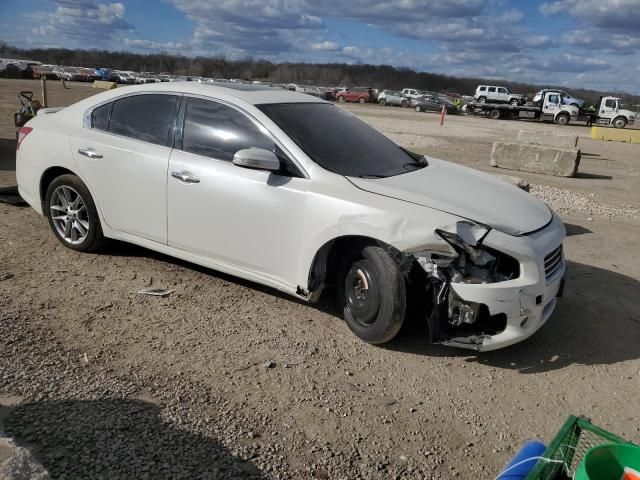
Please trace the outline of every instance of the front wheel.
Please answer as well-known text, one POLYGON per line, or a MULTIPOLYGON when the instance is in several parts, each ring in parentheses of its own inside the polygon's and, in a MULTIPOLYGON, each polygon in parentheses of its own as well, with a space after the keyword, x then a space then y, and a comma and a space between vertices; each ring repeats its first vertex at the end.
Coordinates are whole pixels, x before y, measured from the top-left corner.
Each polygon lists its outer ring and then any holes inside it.
POLYGON ((422 107, 420 105, 416 105, 414 109, 416 112, 420 112, 422 111, 422 107))
POLYGON ((517 106, 521 103, 516 99, 512 99, 510 102, 511 105, 513 106, 517 106))
POLYGON ((406 100, 402 100, 401 103, 401 107, 405 108, 408 107, 408 104, 406 100))
POLYGON ((339 96, 338 95, 337 100, 340 103, 344 103, 345 101, 345 100, 344 96, 339 96))
POLYGON ((560 125, 568 125, 570 120, 569 115, 563 114, 561 115, 559 115, 556 119, 556 123, 560 125))
POLYGON ((627 120, 623 117, 617 117, 613 120, 612 125, 616 128, 625 128, 625 127, 627 124, 627 120))
POLYGON ((481 103, 486 103, 487 100, 486 97, 482 96, 478 98, 478 102, 481 103))
POLYGON ((387 252, 382 248, 375 246, 369 246, 364 249, 347 263, 343 278, 342 288, 340 289, 344 318, 351 330, 361 339, 372 344, 381 344, 389 341, 396 336, 403 324, 406 310, 406 289, 403 275, 387 252))
POLYGON ((364 97, 360 97, 358 101, 362 104, 365 103, 366 99, 364 97))
POLYGON ((104 239, 97 210, 89 191, 82 181, 75 175, 66 174, 55 178, 47 188, 45 208, 50 226, 55 236, 63 245, 74 250, 84 252, 90 252, 98 250, 104 244, 104 239))
POLYGON ((379 102, 380 105, 382 106, 386 106, 386 100, 384 99, 380 99, 379 102))

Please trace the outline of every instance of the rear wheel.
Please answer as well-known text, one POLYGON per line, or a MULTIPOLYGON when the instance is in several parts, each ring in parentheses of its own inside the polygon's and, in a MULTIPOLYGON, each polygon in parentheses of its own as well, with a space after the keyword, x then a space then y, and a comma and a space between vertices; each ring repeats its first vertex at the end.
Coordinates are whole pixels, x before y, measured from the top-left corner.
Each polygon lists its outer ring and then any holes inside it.
POLYGON ((406 107, 408 106, 408 102, 406 100, 402 100, 401 103, 401 107, 406 107))
POLYGON ((487 100, 486 97, 482 96, 478 98, 478 102, 481 103, 486 103, 487 100))
POLYGON ((67 174, 55 178, 47 188, 45 203, 45 210, 50 226, 56 237, 63 245, 76 251, 89 252, 98 250, 104 244, 104 239, 97 210, 88 189, 80 179, 74 175, 67 174))
POLYGON ((502 115, 501 111, 497 109, 494 109, 490 111, 489 116, 490 118, 495 120, 500 119, 502 115))
POLYGON ((376 246, 370 246, 365 248, 346 262, 346 268, 343 275, 343 284, 340 290, 342 303, 344 310, 344 318, 351 330, 360 338, 368 343, 377 344, 388 342, 399 332, 404 320, 406 308, 406 290, 403 276, 394 262, 385 250, 376 246))
POLYGON ((569 115, 565 114, 560 114, 556 119, 556 123, 560 125, 568 125, 570 120, 570 119, 569 115))
POLYGON ((612 122, 612 125, 616 128, 625 128, 626 124, 627 126, 627 121, 624 117, 618 116, 620 117, 616 117, 612 122))

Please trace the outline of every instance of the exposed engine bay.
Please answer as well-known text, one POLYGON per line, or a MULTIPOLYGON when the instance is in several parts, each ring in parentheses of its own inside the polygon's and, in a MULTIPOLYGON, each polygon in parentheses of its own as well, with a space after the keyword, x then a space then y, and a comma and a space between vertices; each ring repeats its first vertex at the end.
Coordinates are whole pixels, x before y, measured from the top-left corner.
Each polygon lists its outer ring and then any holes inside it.
POLYGON ((481 303, 465 301, 455 291, 455 284, 486 284, 502 282, 516 278, 520 275, 518 260, 481 244, 490 229, 470 222, 462 221, 445 230, 436 229, 436 233, 451 247, 447 251, 436 249, 411 253, 412 257, 426 276, 424 283, 430 302, 427 314, 427 319, 432 342, 471 348, 481 345, 485 336, 498 334, 505 329, 507 319, 505 314, 490 315, 488 307, 481 303))

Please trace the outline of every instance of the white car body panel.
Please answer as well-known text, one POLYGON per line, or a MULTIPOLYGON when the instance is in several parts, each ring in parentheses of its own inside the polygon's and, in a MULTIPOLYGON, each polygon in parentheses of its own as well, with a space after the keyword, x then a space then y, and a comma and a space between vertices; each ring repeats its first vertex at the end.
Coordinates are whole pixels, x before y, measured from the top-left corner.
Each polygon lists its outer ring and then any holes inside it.
POLYGON ((492 227, 483 244, 512 256, 520 265, 520 277, 496 283, 480 284, 451 283, 451 287, 462 299, 485 304, 492 315, 506 314, 508 327, 502 332, 482 339, 469 347, 479 350, 496 349, 525 339, 545 323, 555 305, 555 298, 564 270, 564 262, 552 282, 545 279, 544 257, 561 244, 565 234, 562 224, 543 203, 510 185, 479 172, 436 159, 428 159, 430 165, 420 170, 383 179, 349 178, 327 171, 314 162, 273 122, 255 106, 262 103, 328 103, 305 94, 281 90, 244 91, 191 82, 176 82, 127 87, 106 91, 52 114, 36 117, 27 124, 35 130, 24 139, 18 152, 16 173, 21 195, 38 213, 43 214, 40 180, 50 167, 62 168, 80 176, 95 200, 105 236, 129 242, 290 293, 306 299, 313 299, 310 281, 314 261, 324 247, 344 236, 367 237, 409 256, 427 249, 452 250, 434 230, 467 219, 492 227), (86 128, 85 117, 92 108, 121 96, 147 92, 204 97, 233 105, 262 126, 299 167, 302 177, 285 177, 258 170, 244 169, 233 164, 86 128), (175 171, 187 171, 200 179, 198 184, 186 184, 170 175, 175 171), (92 148, 104 156, 95 160, 76 154, 79 148, 92 148), (542 296, 542 302, 531 304, 531 299, 542 296))

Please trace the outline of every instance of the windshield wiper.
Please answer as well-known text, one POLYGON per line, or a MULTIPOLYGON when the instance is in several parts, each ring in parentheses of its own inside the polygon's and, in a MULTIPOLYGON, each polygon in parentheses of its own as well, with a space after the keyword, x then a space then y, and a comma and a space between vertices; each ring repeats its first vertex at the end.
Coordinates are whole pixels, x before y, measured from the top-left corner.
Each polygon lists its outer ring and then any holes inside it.
POLYGON ((363 175, 359 175, 358 178, 369 179, 381 178, 385 178, 388 176, 383 175, 369 174, 365 174, 363 175))

